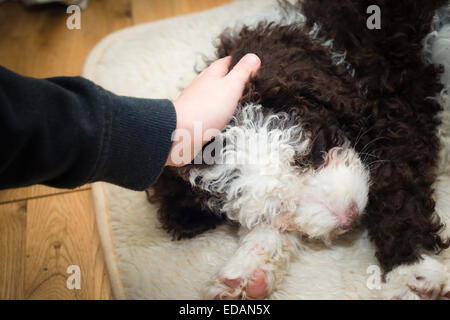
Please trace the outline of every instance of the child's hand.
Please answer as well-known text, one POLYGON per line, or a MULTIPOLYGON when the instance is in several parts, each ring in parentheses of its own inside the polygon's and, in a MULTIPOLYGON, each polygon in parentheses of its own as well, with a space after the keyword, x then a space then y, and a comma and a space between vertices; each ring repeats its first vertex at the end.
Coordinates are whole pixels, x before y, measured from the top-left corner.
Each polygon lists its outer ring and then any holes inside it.
POLYGON ((229 72, 231 57, 222 58, 213 63, 193 80, 174 103, 177 115, 177 130, 174 136, 174 143, 166 164, 170 166, 181 166, 190 163, 201 149, 204 144, 210 140, 228 124, 234 114, 245 87, 250 78, 256 74, 261 65, 260 59, 255 54, 248 54, 229 72), (189 136, 190 141, 182 141, 189 136), (194 135, 194 125, 196 129, 194 135), (202 135, 206 132, 207 136, 202 135))

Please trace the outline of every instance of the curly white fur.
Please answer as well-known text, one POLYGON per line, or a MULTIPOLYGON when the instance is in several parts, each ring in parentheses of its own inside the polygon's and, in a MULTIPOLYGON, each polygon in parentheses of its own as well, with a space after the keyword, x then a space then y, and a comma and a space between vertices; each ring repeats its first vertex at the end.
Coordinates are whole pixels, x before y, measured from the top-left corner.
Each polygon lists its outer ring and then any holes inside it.
MULTIPOLYGON (((216 140, 213 147, 218 151, 218 156, 221 163, 203 168, 192 169, 189 174, 191 184, 214 194, 220 194, 221 210, 230 219, 238 222, 243 226, 250 229, 263 223, 284 230, 297 230, 310 237, 328 239, 337 231, 343 232, 342 225, 349 226, 364 209, 367 203, 369 179, 369 173, 352 148, 347 147, 331 149, 325 159, 325 165, 318 170, 314 170, 305 163, 301 168, 297 165, 309 151, 309 139, 302 129, 301 124, 293 124, 291 115, 283 113, 264 115, 262 106, 249 104, 239 111, 232 122, 216 140), (225 140, 225 147, 221 147, 225 140), (347 217, 350 212, 353 216, 347 217)), ((208 204, 212 207, 220 205, 215 199, 208 204)))
POLYGON ((369 177, 369 172, 353 149, 349 148, 332 148, 328 153, 322 168, 305 181, 300 197, 298 212, 295 217, 295 220, 298 230, 311 236, 317 238, 321 237, 325 240, 329 240, 331 236, 344 233, 347 228, 351 226, 356 218, 363 213, 368 201, 369 186, 370 182, 369 177))
MULTIPOLYGON (((233 121, 220 136, 216 137, 215 144, 221 146, 224 140, 227 145, 218 148, 220 164, 201 169, 192 169, 189 178, 192 184, 212 193, 220 193, 224 199, 224 203, 221 209, 229 218, 248 228, 252 228, 261 223, 267 223, 273 225, 279 216, 294 211, 297 206, 299 192, 304 178, 293 165, 295 158, 303 156, 308 150, 309 142, 300 125, 288 126, 290 116, 285 113, 267 116, 263 115, 262 107, 258 105, 249 105, 242 108, 235 117, 233 121)), ((209 205, 217 205, 215 202, 209 205)))

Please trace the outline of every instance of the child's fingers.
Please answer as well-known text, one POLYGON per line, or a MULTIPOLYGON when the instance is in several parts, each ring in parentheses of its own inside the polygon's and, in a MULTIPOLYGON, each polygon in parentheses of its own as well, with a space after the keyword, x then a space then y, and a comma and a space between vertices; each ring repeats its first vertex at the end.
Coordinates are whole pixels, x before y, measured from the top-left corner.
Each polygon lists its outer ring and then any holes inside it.
POLYGON ((203 76, 215 78, 221 78, 227 75, 228 73, 231 62, 231 58, 232 57, 228 56, 215 61, 206 69, 201 73, 203 76))
POLYGON ((236 81, 240 86, 244 87, 247 82, 249 81, 250 77, 254 76, 259 69, 261 65, 261 61, 257 55, 253 54, 247 54, 242 58, 228 74, 226 77, 231 81, 235 82, 236 81))

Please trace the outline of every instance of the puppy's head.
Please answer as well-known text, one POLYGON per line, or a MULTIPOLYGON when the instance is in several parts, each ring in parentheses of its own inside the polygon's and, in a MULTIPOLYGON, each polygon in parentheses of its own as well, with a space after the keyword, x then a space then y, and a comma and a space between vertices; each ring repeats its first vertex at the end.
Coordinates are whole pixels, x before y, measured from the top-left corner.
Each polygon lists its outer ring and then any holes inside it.
POLYGON ((335 235, 342 234, 352 227, 358 219, 359 216, 363 214, 368 201, 369 183, 369 171, 364 165, 353 148, 343 147, 332 148, 327 154, 322 166, 312 172, 304 182, 302 190, 295 220, 296 229, 312 238, 329 239, 335 235))

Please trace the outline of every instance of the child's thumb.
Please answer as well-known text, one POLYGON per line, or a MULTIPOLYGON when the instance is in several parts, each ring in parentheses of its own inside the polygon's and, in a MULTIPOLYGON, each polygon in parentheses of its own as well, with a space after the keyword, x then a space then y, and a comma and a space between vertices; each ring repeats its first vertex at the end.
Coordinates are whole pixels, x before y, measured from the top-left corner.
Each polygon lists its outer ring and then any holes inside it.
POLYGON ((251 76, 254 76, 259 69, 261 65, 261 61, 257 55, 251 53, 244 56, 235 66, 228 74, 226 77, 230 81, 237 82, 237 84, 242 85, 242 89, 249 80, 251 76))

